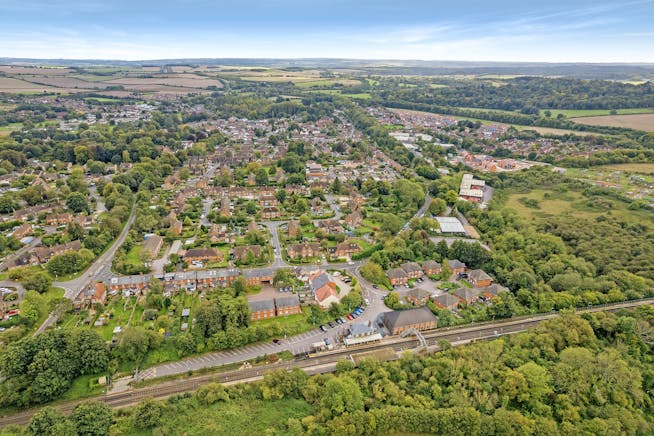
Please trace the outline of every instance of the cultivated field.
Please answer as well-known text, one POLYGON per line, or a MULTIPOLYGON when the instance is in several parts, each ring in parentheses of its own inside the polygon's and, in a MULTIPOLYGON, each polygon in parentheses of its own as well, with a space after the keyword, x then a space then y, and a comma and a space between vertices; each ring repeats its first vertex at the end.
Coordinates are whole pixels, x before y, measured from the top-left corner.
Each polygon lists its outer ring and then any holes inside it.
MULTIPOLYGON (((556 115, 562 114, 568 118, 591 117, 611 115, 611 110, 607 109, 592 109, 588 110, 566 109, 552 109, 550 110, 552 118, 558 116, 556 115)), ((616 109, 616 115, 644 114, 649 113, 654 113, 654 109, 650 108, 630 108, 626 109, 616 109)), ((545 111, 542 109, 541 114, 545 111)))
POLYGON ((628 128, 650 132, 654 132, 654 113, 648 114, 615 115, 575 118, 571 119, 577 123, 595 126, 607 126, 628 128))

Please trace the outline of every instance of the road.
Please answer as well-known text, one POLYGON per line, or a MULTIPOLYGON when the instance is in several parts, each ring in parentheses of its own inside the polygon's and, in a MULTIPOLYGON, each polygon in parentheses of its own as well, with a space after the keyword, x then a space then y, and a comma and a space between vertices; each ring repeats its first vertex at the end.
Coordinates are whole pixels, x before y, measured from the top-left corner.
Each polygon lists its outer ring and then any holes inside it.
MULTIPOLYGON (((94 261, 88 269, 78 277, 72 280, 63 282, 53 282, 53 286, 63 288, 65 291, 64 297, 73 300, 91 280, 102 280, 107 281, 111 274, 110 268, 117 249, 123 244, 135 219, 136 211, 136 202, 132 208, 130 215, 120 234, 110 247, 94 261)), ((36 330, 35 335, 42 333, 45 329, 53 325, 58 318, 52 312, 41 326, 36 330)))
MULTIPOLYGON (((104 402, 114 409, 130 406, 146 398, 162 399, 173 395, 196 390, 205 383, 217 381, 226 385, 251 382, 261 379, 266 372, 276 369, 288 369, 299 367, 309 374, 314 374, 334 371, 336 362, 342 359, 347 359, 358 353, 388 348, 396 350, 396 358, 400 356, 403 350, 414 349, 418 344, 415 338, 388 337, 382 343, 325 353, 314 358, 280 362, 262 367, 256 367, 228 371, 172 381, 152 386, 99 396, 94 399, 104 402)), ((506 335, 522 332, 537 325, 542 322, 559 316, 558 312, 526 318, 486 323, 455 328, 439 329, 423 333, 428 345, 427 353, 440 351, 439 342, 444 340, 450 342, 452 346, 464 345, 479 340, 492 339, 506 335)), ((578 313, 609 311, 616 311, 654 303, 654 298, 633 301, 582 309, 578 313)), ((37 409, 31 409, 16 414, 0 417, 0 427, 11 425, 25 425, 37 409)), ((77 400, 56 405, 63 413, 70 413, 76 405, 85 400, 77 400)))

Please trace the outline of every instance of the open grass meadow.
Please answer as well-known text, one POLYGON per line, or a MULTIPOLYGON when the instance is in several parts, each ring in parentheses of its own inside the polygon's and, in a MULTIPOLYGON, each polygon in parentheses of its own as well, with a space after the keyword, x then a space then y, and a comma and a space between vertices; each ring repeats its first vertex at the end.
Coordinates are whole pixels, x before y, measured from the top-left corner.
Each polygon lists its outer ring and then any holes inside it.
POLYGON ((654 174, 654 163, 626 163, 624 164, 617 164, 607 165, 599 167, 603 169, 615 171, 621 171, 633 173, 650 174, 654 174))
MULTIPOLYGON (((215 403, 209 406, 200 406, 195 399, 181 399, 182 404, 176 406, 185 413, 168 414, 164 412, 160 428, 167 429, 162 434, 197 436, 211 435, 236 436, 246 435, 285 434, 286 423, 290 417, 298 419, 314 414, 315 410, 312 406, 302 399, 262 400, 248 398, 215 403)), ((136 430, 133 426, 131 413, 118 418, 112 430, 112 434, 116 434, 136 436, 153 434, 151 430, 136 430)))
POLYGON ((560 191, 541 189, 537 189, 526 193, 512 192, 506 197, 505 207, 516 211, 520 217, 537 224, 545 222, 552 217, 568 216, 583 219, 594 219, 603 214, 612 214, 618 216, 625 221, 631 223, 651 224, 654 216, 651 212, 640 210, 629 210, 628 203, 612 198, 602 198, 600 202, 583 196, 580 191, 560 191))

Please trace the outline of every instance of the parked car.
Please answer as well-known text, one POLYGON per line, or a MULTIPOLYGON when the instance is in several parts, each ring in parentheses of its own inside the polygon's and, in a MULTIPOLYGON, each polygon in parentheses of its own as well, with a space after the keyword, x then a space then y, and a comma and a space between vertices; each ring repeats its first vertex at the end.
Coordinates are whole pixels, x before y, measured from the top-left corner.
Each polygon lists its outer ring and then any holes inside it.
POLYGON ((329 346, 331 344, 329 338, 324 338, 325 345, 329 346))
POLYGON ((343 324, 347 322, 345 318, 344 317, 340 317, 339 319, 341 322, 341 324, 343 324))
POLYGON ((374 284, 372 285, 374 289, 378 289, 379 288, 378 285, 374 284))
POLYGON ((330 322, 332 321, 328 322, 328 326, 331 328, 334 328, 335 326, 334 322, 330 322))
POLYGON ((349 314, 346 316, 348 320, 352 320, 355 318, 350 314, 349 314))
POLYGON ((336 321, 336 323, 340 325, 341 324, 343 324, 343 322, 341 318, 338 318, 334 321, 336 321))
POLYGON ((321 331, 325 332, 327 331, 327 327, 325 325, 321 325, 320 328, 321 331))

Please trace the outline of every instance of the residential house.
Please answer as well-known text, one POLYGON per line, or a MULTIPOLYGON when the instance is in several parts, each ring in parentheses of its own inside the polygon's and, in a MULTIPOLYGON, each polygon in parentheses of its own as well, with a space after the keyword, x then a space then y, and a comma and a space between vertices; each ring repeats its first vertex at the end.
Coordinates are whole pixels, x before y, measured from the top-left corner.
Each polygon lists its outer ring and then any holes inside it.
POLYGON ((359 253, 361 250, 360 246, 356 243, 351 241, 344 241, 336 246, 334 252, 334 256, 338 258, 350 257, 354 254, 359 253))
POLYGON ((337 287, 329 275, 323 271, 319 271, 310 276, 309 282, 310 284, 310 288, 314 295, 316 301, 321 308, 325 309, 330 307, 332 303, 337 303, 341 300, 338 297, 337 287))
POLYGON ((289 258, 294 259, 301 259, 320 256, 322 249, 319 243, 301 243, 299 244, 289 244, 287 247, 287 254, 289 258))
POLYGON ((221 262, 224 258, 223 253, 212 248, 193 248, 186 251, 183 257, 184 261, 188 262, 192 262, 196 261, 206 263, 217 262, 221 262))
POLYGON ((490 286, 492 282, 492 278, 485 272, 483 270, 477 269, 478 270, 473 270, 468 273, 468 279, 472 285, 476 288, 480 288, 490 286))
POLYGON ((156 259, 158 256, 160 250, 163 245, 163 238, 158 235, 148 235, 143 245, 144 251, 148 253, 152 259, 156 259))
POLYGON ((328 219, 326 220, 319 220, 315 222, 316 229, 321 229, 330 234, 339 234, 344 232, 343 228, 338 219, 328 219))
POLYGON ((248 257, 250 254, 256 259, 260 258, 262 254, 262 247, 258 245, 247 245, 243 246, 234 247, 233 252, 233 257, 235 262, 240 262, 248 260, 248 257))
POLYGON ((230 217, 231 215, 231 207, 230 200, 228 196, 223 196, 221 199, 220 215, 223 217, 230 217))
POLYGON ((453 274, 457 274, 462 273, 466 271, 466 267, 465 263, 461 262, 458 259, 448 260, 448 264, 453 274))
POLYGON ((299 221, 290 221, 288 224, 288 234, 289 238, 293 239, 297 239, 300 233, 300 225, 299 221))
POLYGON ((247 232, 250 233, 255 233, 259 231, 259 228, 255 220, 251 220, 247 227, 247 232))
POLYGON ((85 308, 91 307, 97 304, 103 305, 106 303, 107 293, 106 287, 103 283, 97 282, 88 285, 78 294, 73 303, 73 307, 78 310, 85 308))
POLYGON ((410 279, 417 279, 423 277, 424 274, 421 266, 416 262, 406 262, 400 266, 405 272, 409 280, 410 279))
POLYGON ((312 214, 317 216, 326 214, 330 211, 329 207, 326 207, 325 203, 318 197, 314 197, 311 201, 310 203, 312 214))
POLYGON ((420 331, 434 329, 437 327, 437 319, 429 309, 424 307, 413 309, 387 312, 383 314, 384 319, 384 323, 386 327, 392 335, 398 335, 407 330, 414 328, 420 331))
POLYGON ((363 222, 363 217, 360 211, 355 211, 345 216, 345 222, 348 227, 353 228, 360 227, 363 222))
POLYGON ((408 277, 406 272, 401 268, 392 268, 385 273, 390 282, 392 286, 400 285, 404 285, 408 283, 408 277))
POLYGON ((275 273, 273 269, 267 268, 261 269, 255 269, 243 270, 242 274, 248 286, 256 286, 261 285, 265 283, 272 284, 275 273))
POLYGON ((456 309, 460 301, 458 297, 452 295, 447 293, 445 293, 432 298, 433 303, 436 307, 452 311, 452 310, 456 309))
POLYGON ((429 276, 439 274, 442 272, 442 265, 439 263, 432 260, 427 260, 422 263, 422 268, 425 275, 429 276))
POLYGON ((432 294, 421 288, 411 289, 407 294, 406 299, 409 303, 417 306, 421 306, 425 305, 430 298, 432 294))
POLYGON ((32 225, 28 223, 23 223, 25 224, 20 225, 17 229, 13 231, 12 236, 16 239, 20 240, 26 236, 33 234, 33 229, 32 225))
POLYGON ((461 287, 451 294, 457 297, 462 303, 469 304, 473 303, 478 301, 480 295, 482 291, 480 289, 474 288, 461 287))
POLYGON ((271 206, 269 207, 264 207, 261 212, 261 218, 265 220, 280 218, 281 218, 281 212, 278 206, 271 206))
POLYGON ((46 217, 46 224, 52 226, 56 226, 69 224, 73 220, 73 216, 70 212, 66 213, 52 214, 46 217))
POLYGON ((63 253, 67 251, 78 250, 82 248, 82 243, 78 240, 67 243, 57 245, 50 247, 40 246, 36 248, 30 252, 30 264, 35 265, 47 263, 51 258, 55 256, 63 253))
POLYGON ((251 315, 251 320, 259 320, 271 318, 275 317, 275 303, 273 299, 265 299, 267 300, 249 301, 248 305, 251 315))
POLYGON ((493 299, 498 296, 500 292, 508 292, 508 288, 505 287, 498 284, 491 284, 491 285, 480 288, 482 296, 487 299, 493 299))
POLYGON ((284 316, 303 313, 302 312, 299 299, 297 295, 290 294, 289 296, 277 297, 275 299, 276 312, 277 316, 284 316))

